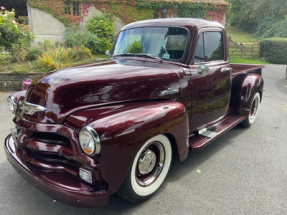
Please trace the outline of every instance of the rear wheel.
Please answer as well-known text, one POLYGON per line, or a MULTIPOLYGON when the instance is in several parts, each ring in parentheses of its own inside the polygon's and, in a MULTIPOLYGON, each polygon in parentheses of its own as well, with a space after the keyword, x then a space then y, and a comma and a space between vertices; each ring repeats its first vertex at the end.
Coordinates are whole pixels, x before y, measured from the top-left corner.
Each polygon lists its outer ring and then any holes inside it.
POLYGON ((260 95, 258 91, 253 98, 250 108, 248 116, 240 125, 243 127, 249 127, 254 123, 258 113, 258 111, 260 104, 260 95))
POLYGON ((171 145, 169 140, 166 136, 162 135, 157 135, 146 142, 137 153, 135 158, 129 170, 124 182, 118 192, 119 195, 125 199, 132 202, 140 202, 145 200, 155 193, 162 184, 168 173, 171 164, 172 156, 172 150, 171 145))

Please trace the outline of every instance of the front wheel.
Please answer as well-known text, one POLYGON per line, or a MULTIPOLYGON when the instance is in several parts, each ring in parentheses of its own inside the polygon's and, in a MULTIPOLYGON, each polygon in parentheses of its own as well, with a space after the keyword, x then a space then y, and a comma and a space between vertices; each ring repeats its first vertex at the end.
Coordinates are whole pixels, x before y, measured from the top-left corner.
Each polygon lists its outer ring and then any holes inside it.
POLYGON ((125 199, 132 202, 140 202, 145 200, 155 193, 162 184, 168 173, 171 164, 172 156, 172 150, 171 145, 169 140, 166 136, 162 135, 157 135, 146 142, 141 148, 136 155, 132 164, 128 172, 124 182, 118 192, 119 195, 125 199))
POLYGON ((254 123, 258 113, 258 111, 260 104, 260 95, 258 91, 253 98, 250 108, 248 116, 240 125, 243 127, 249 127, 254 123))

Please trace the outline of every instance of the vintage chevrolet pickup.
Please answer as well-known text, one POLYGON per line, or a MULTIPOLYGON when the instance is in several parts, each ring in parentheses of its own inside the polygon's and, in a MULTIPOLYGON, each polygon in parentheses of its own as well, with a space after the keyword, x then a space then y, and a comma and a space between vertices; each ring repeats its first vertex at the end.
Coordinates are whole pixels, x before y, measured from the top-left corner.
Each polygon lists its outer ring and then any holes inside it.
POLYGON ((171 165, 173 154, 183 162, 191 151, 201 149, 227 131, 239 124, 247 128, 254 123, 262 97, 264 84, 261 75, 263 66, 237 65, 229 65, 225 29, 221 24, 199 19, 183 18, 144 20, 126 25, 119 33, 110 55, 110 61, 68 68, 51 72, 33 81, 28 90, 13 94, 8 98, 11 112, 15 115, 14 120, 15 126, 5 140, 5 152, 10 163, 23 177, 37 188, 53 198, 71 205, 89 207, 107 204, 110 195, 116 192, 125 199, 134 202, 143 201, 155 193, 165 180, 171 165))

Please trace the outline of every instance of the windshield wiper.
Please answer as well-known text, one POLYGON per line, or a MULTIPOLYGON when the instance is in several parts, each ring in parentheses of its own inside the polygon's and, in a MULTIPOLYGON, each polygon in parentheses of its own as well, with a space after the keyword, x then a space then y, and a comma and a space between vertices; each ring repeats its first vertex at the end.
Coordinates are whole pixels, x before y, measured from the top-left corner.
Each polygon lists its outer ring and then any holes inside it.
POLYGON ((111 57, 130 56, 135 56, 146 57, 154 59, 156 59, 162 62, 162 59, 158 57, 153 54, 139 53, 124 53, 122 54, 114 55, 111 57))

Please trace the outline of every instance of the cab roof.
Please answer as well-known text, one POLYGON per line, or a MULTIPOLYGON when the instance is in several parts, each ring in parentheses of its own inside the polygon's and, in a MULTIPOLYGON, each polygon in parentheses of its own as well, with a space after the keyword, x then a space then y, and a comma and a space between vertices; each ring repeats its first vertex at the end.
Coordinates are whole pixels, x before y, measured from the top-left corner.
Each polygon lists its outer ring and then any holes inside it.
POLYGON ((191 18, 162 18, 158 19, 153 19, 135 22, 127 25, 122 28, 122 30, 123 30, 140 27, 155 26, 163 26, 184 27, 191 28, 196 27, 197 29, 209 27, 223 28, 225 27, 221 24, 217 22, 204 20, 205 19, 191 18))

